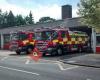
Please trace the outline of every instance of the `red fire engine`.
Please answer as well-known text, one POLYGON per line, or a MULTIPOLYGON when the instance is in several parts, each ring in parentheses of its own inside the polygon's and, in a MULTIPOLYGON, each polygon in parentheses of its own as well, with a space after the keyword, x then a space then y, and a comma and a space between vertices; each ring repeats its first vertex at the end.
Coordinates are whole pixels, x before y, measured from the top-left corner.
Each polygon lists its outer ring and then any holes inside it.
POLYGON ((35 31, 35 37, 36 43, 35 47, 41 52, 44 54, 42 55, 46 55, 48 54, 53 55, 57 55, 55 54, 61 55, 65 52, 79 51, 80 53, 83 49, 84 50, 88 47, 87 42, 88 44, 88 38, 87 34, 82 32, 74 31, 73 32, 66 28, 62 28, 61 27, 52 29, 48 28, 42 28, 33 30, 35 31))
POLYGON ((11 32, 10 35, 10 49, 16 51, 17 54, 19 54, 23 52, 28 53, 30 52, 28 51, 32 51, 34 47, 35 42, 34 37, 34 33, 32 32, 20 31, 16 31, 18 32, 11 32))

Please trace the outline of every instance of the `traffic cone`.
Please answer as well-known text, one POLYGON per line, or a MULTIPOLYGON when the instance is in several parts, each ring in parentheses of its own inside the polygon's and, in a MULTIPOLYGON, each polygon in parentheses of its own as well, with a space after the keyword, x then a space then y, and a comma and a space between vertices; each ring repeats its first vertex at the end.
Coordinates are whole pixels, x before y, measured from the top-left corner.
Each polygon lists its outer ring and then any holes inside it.
POLYGON ((31 59, 37 62, 42 56, 42 53, 36 48, 34 48, 33 52, 29 55, 31 59))

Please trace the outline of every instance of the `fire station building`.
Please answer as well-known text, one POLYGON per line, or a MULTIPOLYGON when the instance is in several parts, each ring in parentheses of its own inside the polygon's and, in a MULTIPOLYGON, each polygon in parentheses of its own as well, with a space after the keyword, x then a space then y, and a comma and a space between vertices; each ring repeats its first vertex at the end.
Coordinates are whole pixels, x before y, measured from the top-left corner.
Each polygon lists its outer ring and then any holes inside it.
POLYGON ((96 52, 100 52, 100 30, 98 29, 99 30, 95 30, 93 29, 88 27, 88 26, 81 24, 80 19, 79 17, 75 18, 72 18, 72 6, 70 5, 65 5, 63 6, 62 7, 62 18, 61 20, 57 20, 53 22, 39 23, 37 23, 33 25, 28 25, 18 26, 6 28, 0 29, 0 49, 7 49, 7 50, 9 49, 10 41, 10 33, 13 32, 21 30, 24 31, 31 31, 35 29, 35 28, 48 27, 53 27, 51 28, 58 26, 66 27, 73 31, 73 30, 75 31, 79 30, 77 31, 82 31, 87 33, 89 37, 89 44, 90 48, 89 50, 96 52))

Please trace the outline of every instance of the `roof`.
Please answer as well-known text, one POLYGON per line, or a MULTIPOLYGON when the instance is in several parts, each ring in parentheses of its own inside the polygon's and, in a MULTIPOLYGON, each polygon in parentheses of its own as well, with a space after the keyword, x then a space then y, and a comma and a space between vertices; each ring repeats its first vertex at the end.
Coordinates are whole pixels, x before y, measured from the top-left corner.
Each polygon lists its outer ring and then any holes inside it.
POLYGON ((18 26, 6 28, 0 29, 0 33, 5 34, 10 33, 12 31, 16 31, 23 30, 28 31, 26 30, 31 30, 31 31, 35 29, 33 28, 46 27, 51 27, 52 28, 58 26, 70 27, 74 27, 81 26, 83 25, 79 22, 80 20, 80 18, 68 18, 64 20, 59 20, 52 22, 43 23, 39 23, 32 25, 28 25, 18 26))

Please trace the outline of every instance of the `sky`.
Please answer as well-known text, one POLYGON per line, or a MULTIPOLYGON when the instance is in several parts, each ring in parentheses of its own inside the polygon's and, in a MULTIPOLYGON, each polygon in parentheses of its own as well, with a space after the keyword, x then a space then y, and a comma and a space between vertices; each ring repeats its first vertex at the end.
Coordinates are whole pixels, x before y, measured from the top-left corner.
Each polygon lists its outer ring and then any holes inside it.
POLYGON ((29 13, 31 11, 33 15, 34 19, 35 23, 36 22, 42 17, 48 16, 52 18, 59 19, 61 19, 61 6, 64 5, 68 4, 72 5, 73 10, 72 11, 72 16, 74 17, 78 17, 78 16, 76 12, 77 12, 77 2, 78 4, 80 0, 0 0, 0 8, 3 12, 11 10, 13 10, 11 11, 15 14, 13 15, 22 14, 23 16, 27 16, 29 13))

